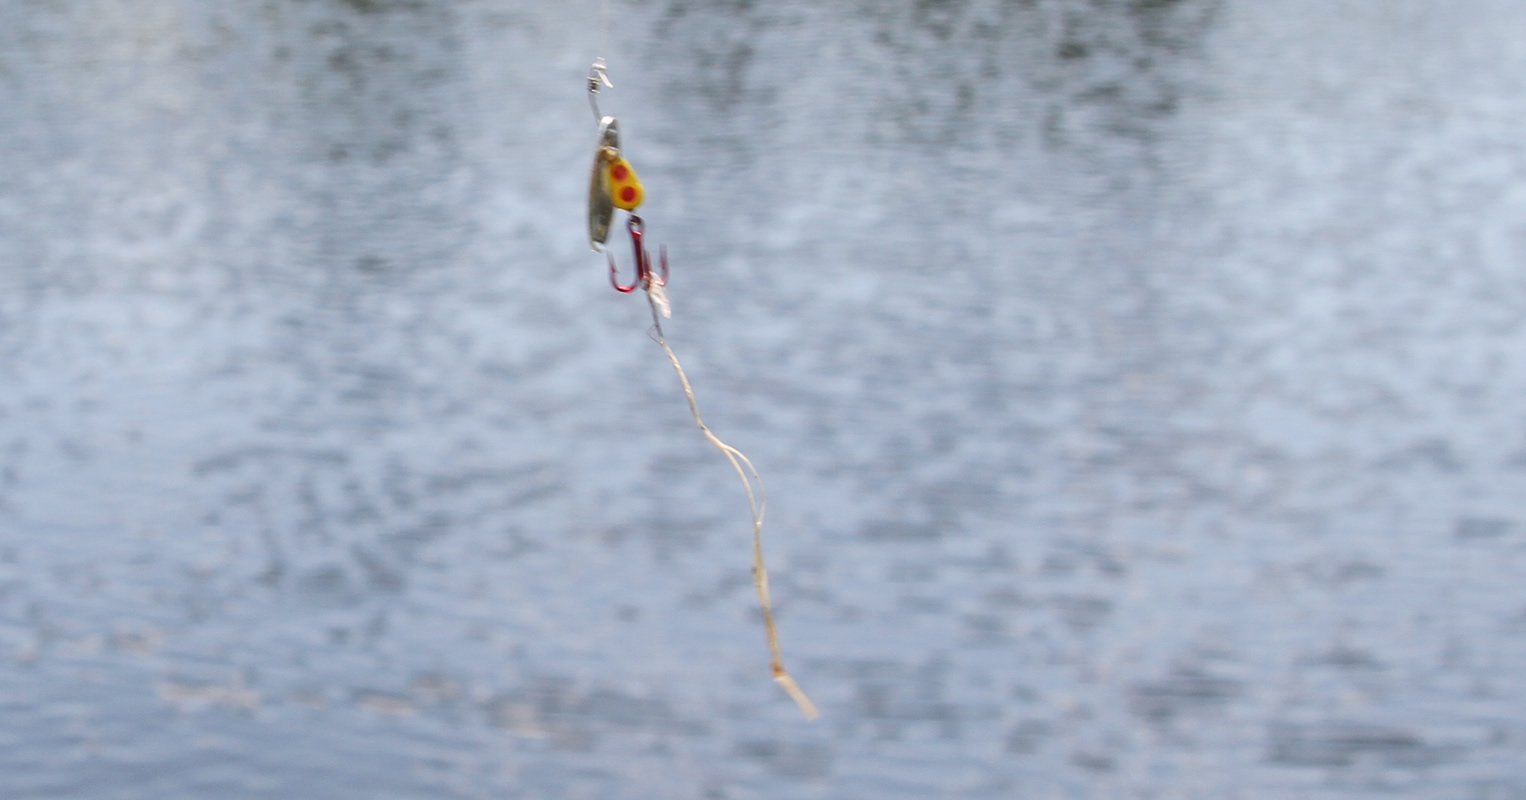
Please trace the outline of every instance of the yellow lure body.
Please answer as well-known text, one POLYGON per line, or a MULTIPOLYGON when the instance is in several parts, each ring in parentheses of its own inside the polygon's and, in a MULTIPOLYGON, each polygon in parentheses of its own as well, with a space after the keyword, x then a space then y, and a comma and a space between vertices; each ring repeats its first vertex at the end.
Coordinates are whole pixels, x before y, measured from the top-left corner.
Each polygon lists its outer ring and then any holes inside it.
POLYGON ((611 200, 616 207, 629 211, 639 206, 644 198, 644 190, 635 172, 624 158, 616 157, 609 160, 606 169, 611 200))

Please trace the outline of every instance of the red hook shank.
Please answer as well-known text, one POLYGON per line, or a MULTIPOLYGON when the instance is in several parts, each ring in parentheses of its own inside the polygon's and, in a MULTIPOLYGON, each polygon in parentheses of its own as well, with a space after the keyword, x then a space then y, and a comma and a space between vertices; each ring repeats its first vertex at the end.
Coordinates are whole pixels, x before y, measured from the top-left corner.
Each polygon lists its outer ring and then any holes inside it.
POLYGON ((631 214, 627 226, 631 237, 636 266, 636 280, 628 285, 622 285, 618 279, 618 268, 612 255, 607 255, 610 271, 610 280, 613 287, 624 294, 639 288, 647 289, 655 281, 656 285, 666 285, 669 271, 665 247, 660 248, 660 269, 654 273, 651 267, 651 261, 642 244, 644 229, 644 222, 639 216, 631 214))

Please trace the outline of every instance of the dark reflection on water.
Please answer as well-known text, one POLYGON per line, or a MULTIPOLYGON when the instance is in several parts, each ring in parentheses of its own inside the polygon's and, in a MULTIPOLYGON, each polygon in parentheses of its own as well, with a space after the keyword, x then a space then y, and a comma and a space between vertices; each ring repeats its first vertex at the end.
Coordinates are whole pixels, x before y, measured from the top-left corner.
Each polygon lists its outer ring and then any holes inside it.
POLYGON ((749 452, 768 478, 774 586, 787 656, 825 715, 806 726, 770 683, 749 581, 745 505, 725 466, 692 429, 639 303, 610 291, 578 228, 592 126, 579 81, 598 46, 597 4, 346 2, 19 4, 0 12, 0 288, 0 793, 8 797, 1194 797, 1522 797, 1525 622, 1521 420, 1522 195, 1520 10, 1504 2, 1292 4, 1054 0, 836 4, 723 2, 612 4, 610 106, 648 187, 648 230, 673 256, 674 339, 714 428, 749 452))

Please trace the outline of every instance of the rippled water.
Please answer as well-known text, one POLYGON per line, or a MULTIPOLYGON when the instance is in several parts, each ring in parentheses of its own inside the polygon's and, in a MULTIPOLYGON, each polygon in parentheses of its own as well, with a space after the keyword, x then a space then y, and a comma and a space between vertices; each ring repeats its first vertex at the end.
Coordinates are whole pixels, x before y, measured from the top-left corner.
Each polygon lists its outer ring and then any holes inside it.
POLYGON ((598 2, 22 0, 0 11, 0 795, 9 798, 1234 798, 1526 798, 1526 537, 1523 318, 1526 307, 1526 8, 1504 0, 1222 0, 614 3, 606 55, 616 87, 603 98, 647 187, 648 235, 672 254, 673 339, 713 427, 755 459, 770 487, 769 545, 786 658, 824 712, 808 725, 771 683, 749 578, 746 504, 726 465, 692 427, 639 299, 614 293, 584 239, 582 197, 594 134, 581 79, 600 46, 598 2))

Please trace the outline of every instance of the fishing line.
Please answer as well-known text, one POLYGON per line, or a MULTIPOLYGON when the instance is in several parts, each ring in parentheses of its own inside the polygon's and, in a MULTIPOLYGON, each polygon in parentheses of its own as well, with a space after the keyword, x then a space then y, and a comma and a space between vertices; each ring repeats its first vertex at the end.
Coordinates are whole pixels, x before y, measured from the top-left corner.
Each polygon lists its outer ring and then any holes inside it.
MULTIPOLYGON (((672 313, 665 289, 669 273, 666 249, 661 250, 660 261, 654 264, 643 244, 644 220, 634 212, 644 199, 644 187, 621 151, 618 119, 600 112, 597 97, 603 87, 613 87, 602 55, 594 60, 586 79, 590 105, 600 128, 589 183, 587 218, 590 243, 595 252, 602 249, 608 237, 616 208, 627 212, 626 224, 635 259, 635 279, 629 284, 621 284, 613 256, 607 254, 610 283, 623 294, 640 288, 646 292, 653 322, 654 339, 661 346, 678 378, 695 423, 708 442, 724 455, 743 484, 752 522, 752 575, 761 610, 769 652, 772 677, 810 720, 820 716, 816 707, 784 666, 772 605, 762 543, 762 529, 766 507, 766 496, 760 474, 747 456, 715 435, 701 417, 690 381, 665 336, 661 321, 672 313)), ((609 0, 603 0, 604 22, 607 37, 609 0)))
POLYGON ((747 497, 752 521, 752 573, 754 586, 759 599, 771 660, 773 678, 799 707, 809 721, 819 717, 819 711, 784 666, 772 609, 761 535, 767 500, 761 477, 747 456, 715 435, 701 417, 691 385, 676 355, 667 341, 660 320, 671 313, 661 313, 667 306, 659 306, 658 293, 648 292, 648 298, 653 320, 654 338, 662 348, 679 379, 693 419, 705 438, 726 457, 741 481, 747 497))

